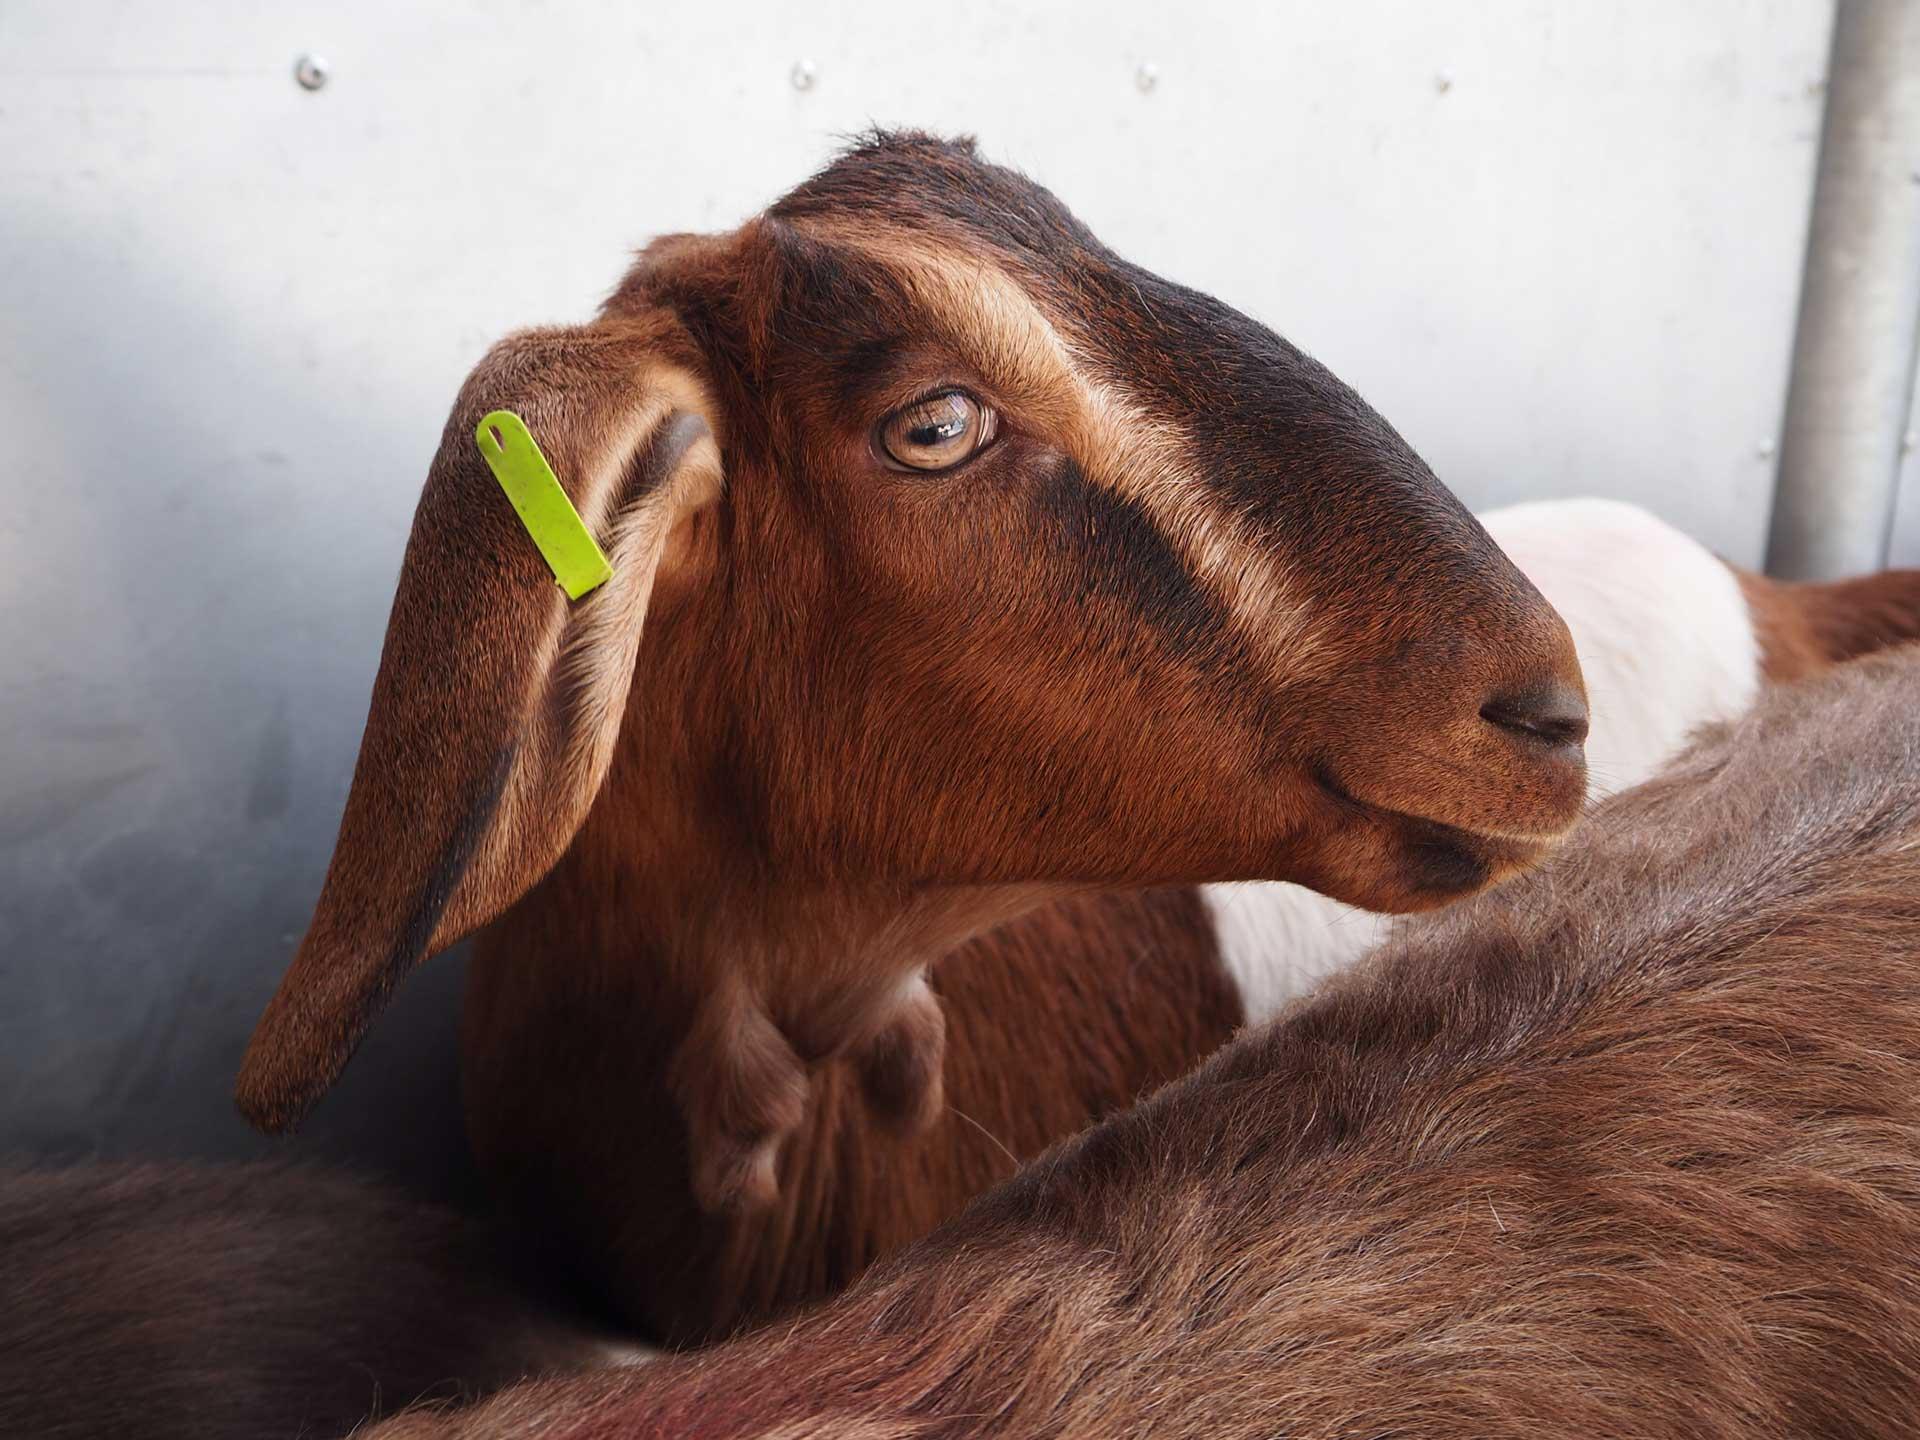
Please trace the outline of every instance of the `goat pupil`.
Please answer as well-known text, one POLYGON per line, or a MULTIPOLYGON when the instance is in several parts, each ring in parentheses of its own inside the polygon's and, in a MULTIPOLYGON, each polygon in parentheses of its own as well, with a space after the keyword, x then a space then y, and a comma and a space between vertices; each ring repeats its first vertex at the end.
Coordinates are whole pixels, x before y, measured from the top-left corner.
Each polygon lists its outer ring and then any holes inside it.
POLYGON ((914 427, 909 433, 910 440, 915 445, 931 447, 964 436, 968 424, 964 415, 955 414, 936 421, 914 427))

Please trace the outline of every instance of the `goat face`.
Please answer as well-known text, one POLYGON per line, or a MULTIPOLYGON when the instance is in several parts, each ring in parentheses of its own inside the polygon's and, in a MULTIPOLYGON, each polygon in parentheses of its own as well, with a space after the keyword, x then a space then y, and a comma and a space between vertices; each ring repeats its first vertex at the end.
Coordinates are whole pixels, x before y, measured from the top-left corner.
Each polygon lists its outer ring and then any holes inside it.
MULTIPOLYGON (((602 792, 674 793, 729 822, 728 841, 769 875, 802 873, 879 886, 1074 885, 1289 878, 1375 909, 1417 909, 1459 896, 1532 859, 1574 819, 1583 795, 1584 690, 1562 621, 1387 424, 1324 368, 1228 306, 1154 277, 1109 253, 1045 190, 954 145, 896 136, 860 147, 737 233, 656 242, 591 325, 510 338, 484 359, 460 396, 416 518, 342 835, 314 925, 249 1054, 242 1103, 263 1124, 286 1125, 343 1064, 379 999, 407 967, 494 917, 555 864, 602 792), (474 452, 475 423, 502 406, 525 416, 617 570, 604 589, 569 607, 474 452), (645 774, 666 768, 675 784, 646 792, 645 774)), ((671 838, 676 820, 640 817, 671 838)))

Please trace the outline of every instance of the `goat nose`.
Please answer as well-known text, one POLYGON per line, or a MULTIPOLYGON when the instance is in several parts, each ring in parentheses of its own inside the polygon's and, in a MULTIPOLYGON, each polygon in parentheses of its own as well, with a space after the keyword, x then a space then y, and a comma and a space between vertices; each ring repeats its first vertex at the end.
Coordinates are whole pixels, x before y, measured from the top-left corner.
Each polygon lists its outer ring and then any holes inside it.
POLYGON ((1585 699, 1575 687, 1556 679, 1497 693, 1480 709, 1481 718, 1494 726, 1528 742, 1556 748, 1581 746, 1588 735, 1589 717, 1585 699))

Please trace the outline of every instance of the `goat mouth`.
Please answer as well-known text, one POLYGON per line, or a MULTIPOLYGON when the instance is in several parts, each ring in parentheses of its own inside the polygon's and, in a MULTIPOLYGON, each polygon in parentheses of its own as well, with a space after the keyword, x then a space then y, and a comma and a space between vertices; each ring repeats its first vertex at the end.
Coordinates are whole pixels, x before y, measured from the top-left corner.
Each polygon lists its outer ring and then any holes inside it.
POLYGON ((1363 800, 1349 792, 1325 765, 1313 769, 1314 783, 1349 817, 1368 821, 1393 833, 1400 870, 1398 878, 1407 898, 1419 905, 1444 903, 1481 889, 1537 862, 1551 849, 1549 842, 1481 832, 1412 812, 1363 800))
POLYGON ((1542 843, 1493 838, 1430 820, 1387 814, 1400 822, 1402 880, 1413 898, 1441 903, 1476 892, 1531 866, 1545 854, 1548 847, 1542 843))

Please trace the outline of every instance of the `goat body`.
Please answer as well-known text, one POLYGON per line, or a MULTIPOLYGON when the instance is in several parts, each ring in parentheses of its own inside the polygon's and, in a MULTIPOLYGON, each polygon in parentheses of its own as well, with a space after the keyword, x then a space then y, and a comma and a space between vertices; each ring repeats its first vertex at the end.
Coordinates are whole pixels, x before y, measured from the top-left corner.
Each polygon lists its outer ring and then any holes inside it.
POLYGON ((343 1436, 370 1417, 423 1400, 472 1399, 517 1379, 614 1362, 626 1353, 544 1299, 531 1271, 481 1222, 405 1198, 379 1185, 303 1165, 88 1164, 0 1173, 0 1435, 41 1440, 293 1440, 343 1436))
POLYGON ((624 1374, 518 1387, 466 1414, 401 1416, 377 1440, 768 1436, 1354 1436, 1731 1440, 1758 1434, 1906 1437, 1920 1404, 1920 906, 1920 653, 1909 649, 1769 693, 1750 715, 1696 745, 1654 782, 1602 804, 1575 845, 1534 874, 1416 926, 1373 959, 1135 1108, 1052 1150, 818 1311, 715 1348, 624 1374))

